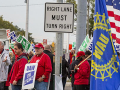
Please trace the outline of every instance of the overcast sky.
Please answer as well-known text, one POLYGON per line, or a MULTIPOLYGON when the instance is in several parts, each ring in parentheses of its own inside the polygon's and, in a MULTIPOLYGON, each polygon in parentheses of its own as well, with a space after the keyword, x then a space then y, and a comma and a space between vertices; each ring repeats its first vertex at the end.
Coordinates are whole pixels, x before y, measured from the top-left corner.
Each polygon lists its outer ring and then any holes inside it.
MULTIPOLYGON (((52 32, 44 32, 44 12, 45 2, 55 2, 58 0, 29 0, 29 6, 30 4, 29 9, 29 32, 32 33, 32 37, 34 37, 36 41, 41 43, 44 40, 42 39, 46 39, 48 40, 48 44, 51 44, 54 40, 55 42, 56 36, 56 34, 52 32)), ((12 22, 13 22, 13 24, 18 26, 19 28, 23 28, 25 31, 26 21, 26 5, 25 0, 0 0, 0 16, 3 15, 4 20, 6 20, 12 22)), ((72 45, 72 42, 76 41, 76 38, 74 34, 70 34, 70 42, 72 45)), ((64 48, 66 48, 67 34, 64 34, 64 48)))

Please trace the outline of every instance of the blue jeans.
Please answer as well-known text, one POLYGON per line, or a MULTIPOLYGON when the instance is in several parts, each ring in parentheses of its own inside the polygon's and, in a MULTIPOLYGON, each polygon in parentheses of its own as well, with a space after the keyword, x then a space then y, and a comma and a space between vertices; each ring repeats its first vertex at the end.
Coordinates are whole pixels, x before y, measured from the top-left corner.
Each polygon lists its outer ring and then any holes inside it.
MULTIPOLYGON (((22 88, 22 86, 20 85, 12 85, 11 83, 12 90, 21 90, 22 88)), ((25 89, 23 90, 27 90, 29 89, 25 89)))
POLYGON ((20 85, 15 85, 11 84, 12 90, 21 90, 22 86, 20 85))
MULTIPOLYGON (((34 87, 36 90, 47 90, 48 86, 48 82, 38 82, 36 79, 34 87)), ((34 90, 34 89, 33 88, 33 90, 34 90)))

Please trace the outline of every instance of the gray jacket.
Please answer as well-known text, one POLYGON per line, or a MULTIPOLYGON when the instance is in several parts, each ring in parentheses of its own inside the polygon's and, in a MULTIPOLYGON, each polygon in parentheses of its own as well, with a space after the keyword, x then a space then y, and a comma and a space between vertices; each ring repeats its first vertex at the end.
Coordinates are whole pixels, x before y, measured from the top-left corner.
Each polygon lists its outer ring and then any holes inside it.
POLYGON ((7 81, 8 72, 9 66, 11 62, 10 60, 9 53, 9 52, 5 50, 1 53, 3 54, 0 54, 0 82, 7 81), (7 55, 7 61, 5 62, 3 62, 5 59, 7 55))

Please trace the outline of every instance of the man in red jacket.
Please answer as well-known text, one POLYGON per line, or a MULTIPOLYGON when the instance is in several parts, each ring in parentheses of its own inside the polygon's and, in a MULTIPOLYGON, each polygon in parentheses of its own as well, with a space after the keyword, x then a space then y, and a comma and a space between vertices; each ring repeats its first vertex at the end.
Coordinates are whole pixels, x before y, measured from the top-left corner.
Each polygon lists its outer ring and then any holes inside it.
MULTIPOLYGON (((74 71, 75 71, 74 78, 74 85, 73 90, 88 90, 87 87, 88 89, 89 79, 88 81, 90 74, 90 66, 87 60, 83 62, 79 67, 76 65, 74 71)), ((85 58, 85 53, 83 51, 79 51, 77 54, 77 59, 80 60, 80 64, 85 58)))
POLYGON ((21 43, 16 43, 14 46, 14 50, 16 55, 18 55, 18 56, 13 65, 10 73, 10 77, 9 77, 12 88, 12 90, 21 90, 22 84, 22 80, 25 66, 27 63, 27 56, 24 52, 23 54, 23 48, 21 43))
POLYGON ((43 52, 44 48, 42 44, 39 43, 35 45, 35 51, 36 55, 32 57, 31 61, 29 62, 32 63, 38 63, 38 65, 36 75, 36 79, 34 87, 36 90, 47 90, 49 76, 52 71, 52 66, 51 61, 48 55, 44 53, 43 52))

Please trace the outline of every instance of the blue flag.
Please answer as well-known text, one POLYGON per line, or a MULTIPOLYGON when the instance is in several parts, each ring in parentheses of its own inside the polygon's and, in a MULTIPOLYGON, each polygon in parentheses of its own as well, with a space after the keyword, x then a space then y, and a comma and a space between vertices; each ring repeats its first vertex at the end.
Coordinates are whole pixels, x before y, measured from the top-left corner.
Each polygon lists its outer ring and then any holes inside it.
POLYGON ((120 75, 119 64, 119 60, 113 44, 112 39, 111 33, 111 29, 110 25, 107 11, 106 7, 106 3, 105 0, 96 0, 95 3, 95 8, 94 25, 93 40, 92 53, 91 70, 91 77, 90 86, 90 90, 118 90, 120 83, 120 75))

